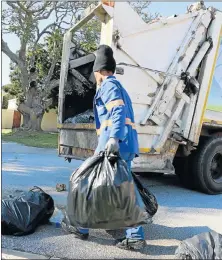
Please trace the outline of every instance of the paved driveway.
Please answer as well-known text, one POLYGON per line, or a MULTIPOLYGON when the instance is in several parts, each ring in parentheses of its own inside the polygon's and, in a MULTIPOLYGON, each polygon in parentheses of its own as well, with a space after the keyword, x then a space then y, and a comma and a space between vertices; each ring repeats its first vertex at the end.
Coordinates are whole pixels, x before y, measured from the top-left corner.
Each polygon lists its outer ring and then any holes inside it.
MULTIPOLYGON (((2 243, 2 247, 40 254, 52 257, 56 257, 74 259, 128 259, 132 258, 139 259, 172 259, 176 248, 179 242, 196 234, 212 229, 218 232, 222 233, 222 195, 212 196, 207 195, 185 189, 180 186, 176 176, 172 175, 165 175, 152 177, 142 178, 144 182, 156 196, 160 205, 159 210, 153 220, 153 224, 145 226, 147 246, 142 252, 132 252, 121 250, 113 246, 114 238, 121 235, 119 232, 111 233, 101 230, 92 230, 91 235, 88 241, 81 241, 75 238, 70 234, 66 234, 59 228, 52 226, 41 226, 34 234, 23 237, 7 237, 3 236, 2 243)), ((65 205, 67 192, 57 193, 55 187, 57 183, 64 183, 68 185, 69 176, 76 167, 81 164, 81 161, 72 161, 72 163, 65 162, 63 158, 58 158, 56 150, 26 147, 18 144, 2 142, 2 178, 3 198, 13 193, 16 194, 35 185, 39 186, 52 195, 58 207, 65 205)))

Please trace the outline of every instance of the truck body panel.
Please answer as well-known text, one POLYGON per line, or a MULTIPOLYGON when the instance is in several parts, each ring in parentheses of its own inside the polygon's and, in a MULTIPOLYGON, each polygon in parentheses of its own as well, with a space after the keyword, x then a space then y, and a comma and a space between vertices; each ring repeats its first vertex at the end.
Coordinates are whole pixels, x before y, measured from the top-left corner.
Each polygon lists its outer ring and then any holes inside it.
POLYGON ((220 35, 218 40, 218 44, 215 56, 214 67, 211 72, 212 76, 210 77, 212 77, 210 85, 210 89, 206 107, 206 109, 203 120, 203 123, 210 123, 220 125, 222 125, 222 28, 221 26, 220 35))
MULTIPOLYGON (((222 117, 222 111, 215 111, 209 109, 210 104, 211 100, 207 98, 212 95, 211 92, 215 90, 211 87, 216 64, 218 59, 218 63, 221 63, 221 54, 219 57, 219 51, 221 40, 222 24, 219 22, 222 20, 222 16, 221 12, 217 12, 218 20, 219 21, 213 20, 210 28, 208 32, 209 36, 214 40, 214 44, 212 49, 209 54, 203 62, 199 79, 201 86, 201 90, 199 93, 195 111, 194 115, 194 119, 192 128, 190 132, 189 138, 194 141, 194 143, 198 144, 203 125, 210 126, 211 124, 211 120, 214 120, 213 124, 217 126, 218 128, 222 127, 221 121, 222 117)), ((216 102, 218 107, 222 101, 222 96, 220 101, 220 90, 218 87, 217 93, 219 101, 216 102)))
POLYGON ((190 144, 197 147, 203 127, 222 128, 222 113, 220 99, 217 95, 217 104, 213 106, 215 95, 212 91, 220 94, 221 88, 221 57, 221 37, 222 17, 221 13, 210 10, 202 10, 167 18, 163 18, 157 21, 146 24, 127 2, 115 2, 114 8, 101 4, 89 10, 88 14, 75 26, 68 31, 64 38, 61 74, 60 78, 58 128, 60 132, 59 141, 59 155, 68 158, 74 158, 83 159, 93 155, 97 142, 97 138, 94 124, 67 124, 64 119, 66 94, 64 92, 70 59, 70 44, 73 32, 86 22, 96 16, 101 22, 101 44, 107 44, 113 48, 114 56, 119 67, 124 70, 124 75, 116 75, 131 97, 135 115, 135 121, 139 139, 140 156, 133 161, 133 169, 138 172, 175 172, 172 163, 179 146, 190 144), (186 82, 193 79, 193 85, 186 82), (211 88, 213 76, 214 75, 213 87, 211 88), (181 75, 186 75, 183 79, 181 75))

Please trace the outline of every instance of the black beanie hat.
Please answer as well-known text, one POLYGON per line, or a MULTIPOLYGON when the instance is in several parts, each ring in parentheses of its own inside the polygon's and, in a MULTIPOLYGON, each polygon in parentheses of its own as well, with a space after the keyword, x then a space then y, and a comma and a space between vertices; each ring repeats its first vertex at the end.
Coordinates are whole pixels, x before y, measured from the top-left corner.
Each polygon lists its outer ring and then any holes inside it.
POLYGON ((116 67, 116 62, 113 56, 113 52, 112 48, 106 45, 100 45, 97 50, 96 57, 93 68, 93 72, 95 72, 103 70, 112 71, 114 74, 116 67))

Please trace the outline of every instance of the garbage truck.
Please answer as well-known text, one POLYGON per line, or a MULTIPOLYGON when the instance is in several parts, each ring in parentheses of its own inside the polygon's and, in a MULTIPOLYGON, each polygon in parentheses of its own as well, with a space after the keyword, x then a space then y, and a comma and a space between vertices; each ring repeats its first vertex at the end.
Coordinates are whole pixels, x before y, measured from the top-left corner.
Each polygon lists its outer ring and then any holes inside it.
POLYGON ((58 128, 59 132, 58 153, 69 161, 73 159, 84 159, 93 155, 97 144, 97 136, 94 121, 93 110, 93 99, 96 92, 96 84, 92 69, 96 54, 78 51, 75 47, 73 37, 84 25, 92 19, 96 19, 101 23, 100 44, 111 45, 117 63, 116 76, 130 95, 135 113, 135 122, 133 126, 138 135, 140 156, 134 159, 132 167, 133 171, 139 174, 160 173, 175 173, 186 187, 210 194, 217 194, 222 193, 222 12, 212 7, 206 8, 202 2, 192 5, 184 14, 161 17, 146 24, 128 2, 110 2, 104 1, 96 5, 90 6, 78 22, 64 34, 60 78, 58 115, 58 128))

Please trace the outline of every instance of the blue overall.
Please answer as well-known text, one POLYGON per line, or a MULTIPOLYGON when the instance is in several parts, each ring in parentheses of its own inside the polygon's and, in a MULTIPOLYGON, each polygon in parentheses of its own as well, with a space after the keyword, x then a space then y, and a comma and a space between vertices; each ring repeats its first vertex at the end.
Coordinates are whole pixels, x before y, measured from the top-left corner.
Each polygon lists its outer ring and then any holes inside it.
MULTIPOLYGON (((113 76, 108 76, 102 83, 101 87, 98 89, 94 99, 94 106, 95 120, 98 138, 98 145, 96 151, 98 153, 105 150, 106 144, 111 137, 116 138, 120 140, 120 154, 122 158, 126 161, 129 169, 131 172, 131 163, 135 156, 138 156, 139 152, 138 140, 137 133, 135 127, 134 115, 132 105, 131 99, 126 91, 122 86, 118 80, 113 76)), ((136 228, 130 228, 126 230, 126 238, 140 239, 144 239, 144 233, 143 228, 140 226, 136 228)), ((81 233, 87 233, 90 231, 87 229, 78 228, 81 233)))
POLYGON ((120 140, 120 153, 129 153, 137 155, 139 154, 139 149, 137 133, 135 127, 134 114, 131 100, 128 94, 125 90, 120 83, 114 76, 110 76, 105 79, 102 83, 101 87, 98 89, 94 99, 94 105, 95 121, 98 137, 98 144, 96 152, 104 151, 106 144, 111 137, 116 138, 120 140))

